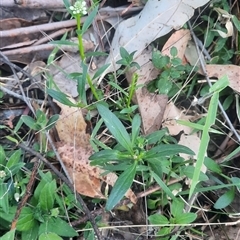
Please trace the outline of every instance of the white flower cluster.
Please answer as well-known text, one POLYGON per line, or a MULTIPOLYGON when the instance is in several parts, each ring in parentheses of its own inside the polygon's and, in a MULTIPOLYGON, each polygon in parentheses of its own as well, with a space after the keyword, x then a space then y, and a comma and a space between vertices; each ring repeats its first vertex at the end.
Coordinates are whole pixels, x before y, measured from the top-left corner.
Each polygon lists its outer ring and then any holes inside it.
POLYGON ((72 11, 74 15, 80 14, 82 15, 86 15, 87 13, 87 9, 86 2, 83 0, 77 0, 74 5, 75 6, 70 6, 70 10, 72 11))

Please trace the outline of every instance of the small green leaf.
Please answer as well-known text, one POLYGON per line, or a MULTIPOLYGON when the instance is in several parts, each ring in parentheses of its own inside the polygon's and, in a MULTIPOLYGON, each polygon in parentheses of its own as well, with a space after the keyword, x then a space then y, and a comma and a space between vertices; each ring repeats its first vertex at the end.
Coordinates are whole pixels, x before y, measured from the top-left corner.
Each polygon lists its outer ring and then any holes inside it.
POLYGON ((6 167, 11 168, 11 167, 17 165, 15 164, 19 163, 22 152, 20 148, 19 150, 14 151, 14 153, 12 154, 7 162, 6 167))
POLYGON ((178 51, 176 47, 174 46, 175 47, 171 47, 170 52, 171 56, 176 57, 178 53, 178 51))
POLYGON ((195 213, 183 213, 181 214, 176 216, 175 219, 175 223, 178 224, 187 224, 191 223, 195 221, 197 217, 197 214, 195 213))
POLYGON ((230 188, 232 189, 226 192, 215 202, 214 207, 216 209, 221 209, 226 207, 231 204, 234 199, 235 193, 235 188, 230 188))
POLYGON ((172 216, 176 217, 177 216, 181 215, 183 213, 184 205, 183 201, 182 201, 178 199, 175 200, 174 199, 171 205, 171 212, 172 216))
POLYGON ((151 171, 151 174, 152 176, 156 181, 165 193, 172 199, 176 199, 176 198, 168 187, 162 180, 158 175, 151 171))
POLYGON ((6 165, 6 157, 4 149, 1 144, 0 146, 0 164, 4 166, 6 165))
POLYGON ((131 141, 132 139, 132 144, 133 146, 136 141, 137 136, 139 135, 141 123, 141 118, 139 114, 135 114, 135 115, 132 121, 132 134, 131 139, 132 137, 131 141))
POLYGON ((153 172, 157 174, 161 179, 163 175, 162 167, 159 163, 158 161, 152 160, 154 161, 149 160, 148 162, 150 167, 153 172))
POLYGON ((39 236, 39 240, 61 240, 63 239, 56 234, 56 233, 49 232, 47 233, 43 233, 39 236))
POLYGON ((222 170, 220 166, 213 160, 211 158, 205 157, 204 164, 207 168, 207 169, 211 171, 219 174, 222 173, 222 170))
POLYGON ((45 113, 39 109, 36 111, 36 114, 37 122, 40 126, 45 127, 47 122, 47 118, 45 113))
POLYGON ((25 239, 38 240, 38 237, 39 233, 38 235, 39 227, 39 222, 35 221, 34 221, 35 223, 32 228, 27 231, 22 231, 21 234, 21 239, 25 239))
POLYGON ((126 130, 126 129, 118 118, 107 108, 101 104, 96 104, 97 108, 107 127, 112 134, 119 143, 120 144, 127 150, 131 153, 133 153, 133 148, 131 142, 130 137, 126 130))
POLYGON ((159 94, 161 94, 168 95, 168 94, 172 88, 172 82, 167 78, 162 78, 160 77, 157 83, 159 94))
POLYGON ((92 79, 93 80, 99 77, 110 65, 111 64, 106 64, 104 65, 97 70, 92 79))
POLYGON ((28 231, 32 228, 33 228, 36 223, 36 220, 34 218, 34 214, 33 210, 29 207, 25 207, 23 208, 18 221, 17 224, 17 230, 20 231, 28 231))
POLYGON ((138 107, 138 105, 135 105, 131 106, 127 108, 122 109, 120 112, 122 114, 129 114, 134 112, 138 107))
MULTIPOLYGON (((191 165, 183 167, 183 172, 188 178, 193 179, 194 175, 195 166, 189 166, 191 165)), ((207 175, 205 174, 201 171, 200 170, 199 177, 199 181, 207 181, 208 179, 207 175)))
POLYGON ((125 48, 124 47, 120 47, 120 55, 122 58, 123 59, 128 59, 130 55, 129 54, 125 48))
POLYGON ((92 23, 96 16, 98 11, 98 6, 96 6, 87 17, 84 22, 82 26, 82 30, 81 28, 82 32, 81 35, 83 35, 85 33, 92 23))
POLYGON ((46 130, 47 131, 54 127, 55 123, 58 121, 59 117, 59 116, 60 115, 56 114, 52 116, 51 116, 46 125, 45 131, 46 130))
POLYGON ((56 182, 54 179, 53 181, 46 183, 44 187, 42 189, 41 193, 39 197, 39 203, 42 210, 49 211, 53 208, 54 203, 55 199, 55 192, 57 187, 56 186, 56 182))
POLYGON ((26 115, 22 115, 21 118, 21 119, 30 129, 37 130, 41 130, 41 128, 32 117, 26 115))
POLYGON ((235 15, 232 17, 232 21, 233 21, 235 27, 236 27, 239 32, 240 32, 240 22, 236 16, 235 15))
POLYGON ((149 144, 156 144, 156 143, 161 141, 164 136, 168 133, 168 129, 167 128, 163 128, 163 129, 156 131, 146 136, 147 142, 149 144))
POLYGON ((163 215, 157 214, 158 213, 154 214, 148 217, 148 219, 150 223, 155 225, 156 223, 156 225, 161 224, 169 224, 169 220, 163 215))
POLYGON ((0 240, 14 240, 15 238, 15 233, 16 229, 12 229, 14 230, 9 231, 1 237, 0 236, 0 240))
POLYGON ((160 70, 161 70, 165 67, 170 63, 170 58, 167 56, 163 56, 161 52, 157 50, 153 50, 152 56, 152 60, 154 67, 160 70))
POLYGON ((63 104, 68 106, 77 107, 77 104, 74 103, 69 100, 67 95, 59 91, 57 91, 53 89, 49 89, 48 88, 47 93, 56 100, 63 104))
POLYGON ((137 162, 135 161, 133 165, 124 171, 118 178, 111 192, 106 204, 106 210, 108 211, 112 210, 115 206, 124 196, 127 191, 131 186, 135 175, 136 171, 137 162))

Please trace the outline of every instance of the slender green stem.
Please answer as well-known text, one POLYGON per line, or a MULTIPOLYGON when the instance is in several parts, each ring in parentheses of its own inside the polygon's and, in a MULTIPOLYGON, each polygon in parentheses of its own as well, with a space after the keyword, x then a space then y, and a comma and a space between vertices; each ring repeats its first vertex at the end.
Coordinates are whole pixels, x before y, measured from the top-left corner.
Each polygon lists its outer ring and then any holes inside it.
MULTIPOLYGON (((83 42, 82 38, 82 34, 79 33, 80 30, 81 32, 81 16, 79 13, 76 17, 77 25, 78 34, 77 32, 78 38, 78 40, 79 44, 78 44, 80 56, 82 61, 85 63, 85 56, 83 42)), ((89 74, 87 74, 87 80, 89 85, 92 92, 92 93, 96 99, 97 100, 99 100, 99 97, 96 90, 94 86, 91 78, 89 74)))
POLYGON ((88 73, 87 76, 87 80, 89 85, 92 92, 92 93, 96 99, 96 100, 100 100, 95 87, 94 86, 92 81, 88 73))
MULTIPOLYGON (((79 34, 79 32, 77 33, 78 37, 78 40, 79 44, 78 44, 80 56, 82 61, 86 62, 85 61, 85 56, 83 42, 82 38, 82 34, 79 34)), ((81 17, 79 13, 76 17, 77 23, 77 30, 80 31, 81 29, 81 17)))
POLYGON ((129 109, 131 101, 134 93, 136 89, 136 83, 138 79, 138 76, 135 72, 132 77, 131 85, 130 86, 129 95, 127 103, 127 106, 129 109))

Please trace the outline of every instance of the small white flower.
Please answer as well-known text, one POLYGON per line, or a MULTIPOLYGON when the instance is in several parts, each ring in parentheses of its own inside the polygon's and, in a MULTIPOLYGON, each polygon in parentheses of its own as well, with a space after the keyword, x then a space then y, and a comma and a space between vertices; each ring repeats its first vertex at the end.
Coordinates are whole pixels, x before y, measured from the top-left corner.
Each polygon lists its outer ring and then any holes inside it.
POLYGON ((0 173, 0 178, 4 178, 6 175, 5 171, 1 170, 0 173))
POLYGON ((86 2, 82 0, 77 0, 74 5, 75 6, 70 6, 70 10, 72 11, 74 15, 80 14, 82 15, 86 15, 87 13, 87 9, 86 2))

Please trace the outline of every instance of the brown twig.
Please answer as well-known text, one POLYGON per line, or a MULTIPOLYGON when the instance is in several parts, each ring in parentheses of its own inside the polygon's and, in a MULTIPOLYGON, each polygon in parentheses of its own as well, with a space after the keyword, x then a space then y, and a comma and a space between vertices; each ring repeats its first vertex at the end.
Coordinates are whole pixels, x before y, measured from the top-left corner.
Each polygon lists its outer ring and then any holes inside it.
POLYGON ((21 201, 18 205, 14 218, 11 225, 11 230, 12 230, 16 229, 16 225, 21 212, 23 208, 27 202, 29 198, 31 195, 31 191, 36 179, 36 176, 39 165, 39 160, 37 161, 35 161, 29 181, 26 188, 26 192, 23 197, 21 201))

